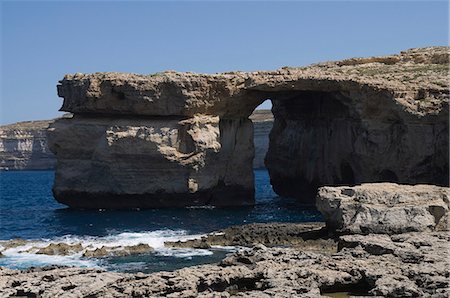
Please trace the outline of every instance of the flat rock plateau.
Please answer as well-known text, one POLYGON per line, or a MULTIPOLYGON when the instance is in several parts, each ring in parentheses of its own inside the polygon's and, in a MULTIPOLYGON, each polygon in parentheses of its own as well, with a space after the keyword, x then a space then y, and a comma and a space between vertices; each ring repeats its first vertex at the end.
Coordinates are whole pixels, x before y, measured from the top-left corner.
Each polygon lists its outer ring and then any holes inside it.
POLYGON ((240 250, 230 254, 217 264, 194 266, 170 272, 158 272, 153 274, 108 272, 98 269, 62 267, 31 268, 27 270, 15 270, 0 268, 0 292, 3 297, 15 296, 38 297, 327 297, 371 296, 382 297, 448 297, 450 293, 450 271, 449 262, 450 236, 448 222, 449 218, 449 189, 427 185, 409 186, 378 184, 365 184, 355 187, 328 187, 320 189, 317 199, 317 207, 324 215, 328 226, 319 223, 291 224, 282 223, 256 224, 232 227, 212 233, 200 239, 165 244, 172 247, 193 247, 206 248, 213 245, 240 245, 240 250), (422 217, 436 218, 437 222, 408 223, 409 210, 420 212, 422 217), (395 211, 385 208, 395 197, 403 202, 395 211), (398 218, 394 223, 389 221, 393 211, 398 218), (418 195, 425 193, 425 199, 418 199, 418 195), (356 219, 352 221, 339 219, 351 217, 356 219), (354 228, 368 225, 371 229, 354 228), (364 217, 366 222, 358 220, 364 217))

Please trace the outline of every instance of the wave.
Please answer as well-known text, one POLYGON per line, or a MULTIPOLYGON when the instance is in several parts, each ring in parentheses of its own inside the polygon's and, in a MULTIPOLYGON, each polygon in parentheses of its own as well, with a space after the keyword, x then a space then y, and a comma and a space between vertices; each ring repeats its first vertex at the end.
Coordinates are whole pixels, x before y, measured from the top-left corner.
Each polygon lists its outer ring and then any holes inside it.
POLYGON ((203 236, 199 234, 195 235, 190 235, 184 230, 166 230, 147 231, 141 232, 124 232, 101 237, 87 236, 67 235, 50 239, 28 240, 22 244, 15 247, 8 247, 8 241, 2 241, 0 244, 0 250, 3 255, 0 259, 0 266, 18 269, 50 265, 62 265, 82 267, 104 267, 105 262, 101 262, 99 259, 83 257, 83 252, 74 252, 67 256, 38 254, 38 250, 47 246, 52 243, 57 244, 62 243, 70 245, 82 244, 83 250, 87 249, 92 250, 103 247, 121 247, 132 246, 140 244, 147 244, 154 249, 153 253, 157 255, 178 258, 191 258, 194 256, 207 256, 213 254, 211 250, 201 249, 177 248, 168 248, 164 246, 164 242, 169 241, 183 241, 197 239, 203 236))

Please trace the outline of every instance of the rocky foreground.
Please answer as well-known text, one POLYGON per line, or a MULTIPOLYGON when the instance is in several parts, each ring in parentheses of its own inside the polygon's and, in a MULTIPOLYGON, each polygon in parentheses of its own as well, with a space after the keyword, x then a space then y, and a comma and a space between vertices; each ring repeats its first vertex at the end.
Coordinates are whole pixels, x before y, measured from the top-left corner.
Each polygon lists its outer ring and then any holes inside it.
POLYGON ((323 227, 319 224, 275 224, 234 227, 213 233, 201 239, 182 243, 166 243, 170 246, 200 246, 236 244, 249 246, 229 255, 218 264, 195 266, 174 271, 149 274, 129 274, 90 269, 61 267, 37 268, 22 271, 0 268, 0 292, 3 296, 54 297, 308 297, 334 296, 338 293, 359 296, 402 297, 448 297, 450 293, 449 243, 450 237, 448 226, 449 212, 449 189, 425 185, 413 186, 401 186, 394 184, 370 184, 354 187, 321 188, 318 198, 318 207, 325 217, 328 227, 323 227), (438 221, 427 221, 422 218, 434 218, 438 221), (364 226, 372 229, 355 229, 364 226), (389 221, 396 217, 395 224, 389 221))

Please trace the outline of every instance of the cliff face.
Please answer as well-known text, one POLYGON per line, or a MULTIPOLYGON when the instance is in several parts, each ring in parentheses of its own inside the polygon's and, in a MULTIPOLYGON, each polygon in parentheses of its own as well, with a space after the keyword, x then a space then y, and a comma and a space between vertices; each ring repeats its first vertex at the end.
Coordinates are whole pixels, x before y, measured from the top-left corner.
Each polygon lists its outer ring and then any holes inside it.
POLYGON ((56 121, 49 130, 50 149, 55 152, 58 159, 54 190, 55 197, 61 202, 73 207, 94 208, 133 208, 208 205, 224 206, 252 204, 254 191, 252 166, 253 150, 253 134, 251 121, 243 119, 221 120, 217 117, 195 116, 191 118, 123 118, 77 115, 72 119, 64 119, 56 121))
POLYGON ((271 136, 270 148, 267 159, 274 188, 279 194, 314 199, 316 189, 323 185, 353 185, 365 182, 379 182, 386 181, 402 183, 433 183, 441 185, 448 185, 448 124, 447 111, 437 114, 418 116, 403 111, 378 94, 369 94, 359 93, 355 97, 345 96, 340 92, 302 92, 296 95, 296 101, 274 101, 274 112, 276 119, 271 136), (357 110, 355 100, 366 102, 361 110, 357 110))
POLYGON ((255 154, 253 162, 253 167, 256 169, 260 169, 265 168, 264 160, 269 148, 269 135, 271 130, 273 126, 273 121, 274 121, 272 112, 269 110, 255 110, 250 117, 253 123, 254 136, 254 140, 255 154))
POLYGON ((275 118, 266 165, 269 169, 273 189, 280 195, 298 197, 306 201, 313 201, 318 187, 325 185, 353 185, 366 182, 429 183, 444 185, 449 183, 448 164, 449 145, 448 136, 448 48, 411 50, 395 56, 355 59, 332 63, 319 64, 303 70, 303 76, 307 75, 309 79, 295 81, 295 92, 280 92, 279 82, 271 82, 261 89, 272 92, 273 111, 275 118))
POLYGON ((276 71, 247 73, 235 72, 210 75, 169 72, 148 76, 131 74, 105 73, 67 75, 58 86, 58 94, 65 99, 61 110, 74 113, 73 119, 57 120, 49 130, 49 143, 58 160, 53 194, 60 202, 77 207, 114 208, 201 205, 207 204, 223 206, 252 204, 254 191, 252 165, 254 153, 252 123, 248 118, 259 104, 267 98, 272 100, 274 117, 266 163, 274 190, 281 195, 300 197, 303 201, 311 201, 316 188, 321 185, 384 181, 407 183, 432 183, 448 185, 448 47, 409 50, 398 55, 324 63, 302 68, 284 68, 276 71))
POLYGON ((22 122, 9 125, 0 126, 0 170, 35 170, 50 169, 54 167, 56 160, 52 152, 47 147, 46 129, 53 120, 46 120, 44 121, 34 121, 22 122))
MULTIPOLYGON (((56 159, 53 153, 48 149, 47 140, 47 129, 49 125, 54 120, 45 120, 41 121, 36 121, 20 122, 8 125, 0 126, 0 170, 41 170, 54 169, 56 163, 56 159)), ((264 162, 264 158, 268 150, 269 142, 269 134, 273 124, 273 116, 270 110, 255 110, 250 117, 254 126, 254 133, 255 155, 253 165, 255 169, 265 168, 264 162)))

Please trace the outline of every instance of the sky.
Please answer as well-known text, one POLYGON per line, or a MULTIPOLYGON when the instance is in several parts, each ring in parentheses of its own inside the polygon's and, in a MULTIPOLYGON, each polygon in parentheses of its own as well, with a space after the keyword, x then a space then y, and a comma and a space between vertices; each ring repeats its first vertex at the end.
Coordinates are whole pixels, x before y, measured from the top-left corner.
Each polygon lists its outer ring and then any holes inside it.
MULTIPOLYGON (((188 71, 210 73, 237 70, 247 71, 276 69, 285 66, 303 66, 313 63, 347 58, 393 54, 409 48, 429 46, 448 45, 448 2, 416 1, 359 1, 288 1, 246 1, 134 1, 130 2, 114 1, 3 1, 1 6, 1 85, 0 124, 29 120, 48 119, 59 116, 62 99, 57 97, 56 86, 66 73, 125 72, 148 74, 167 70, 188 71)), ((270 103, 266 102, 263 107, 270 108, 270 103)))

